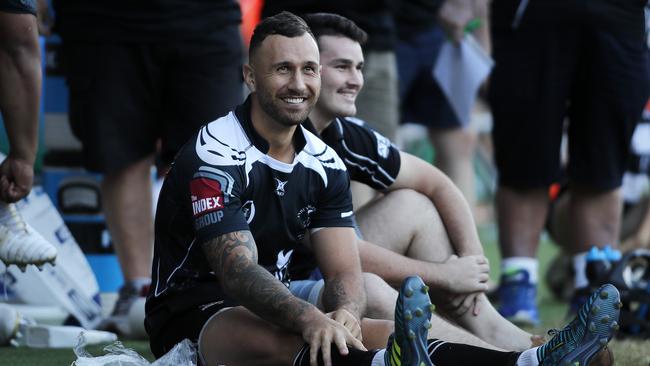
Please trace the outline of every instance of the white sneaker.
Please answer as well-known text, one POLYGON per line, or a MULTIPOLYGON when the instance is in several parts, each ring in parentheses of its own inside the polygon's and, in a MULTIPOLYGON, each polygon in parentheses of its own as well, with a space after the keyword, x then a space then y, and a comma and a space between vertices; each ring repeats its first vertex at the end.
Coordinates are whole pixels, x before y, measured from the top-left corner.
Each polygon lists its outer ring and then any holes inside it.
POLYGON ((7 266, 14 264, 24 271, 26 266, 32 264, 40 268, 43 264, 48 263, 54 264, 57 254, 57 249, 22 219, 14 204, 0 205, 0 260, 7 266))

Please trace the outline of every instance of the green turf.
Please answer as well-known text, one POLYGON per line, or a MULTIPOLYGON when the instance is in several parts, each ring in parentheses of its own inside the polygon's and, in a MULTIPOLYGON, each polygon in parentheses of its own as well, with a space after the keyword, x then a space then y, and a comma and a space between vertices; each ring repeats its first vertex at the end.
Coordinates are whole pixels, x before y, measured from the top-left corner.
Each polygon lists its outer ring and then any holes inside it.
MULTIPOLYGON (((2 347, 0 350, 0 365, 5 366, 53 366, 70 365, 76 358, 72 349, 59 349, 55 350, 47 349, 38 349, 20 348, 2 347)), ((124 341, 124 346, 132 349, 152 362, 154 356, 150 353, 148 343, 143 341, 124 341)), ((87 347, 87 351, 94 356, 104 355, 103 346, 87 347)))
MULTIPOLYGON (((46 350, 2 347, 0 351, 0 366, 49 366, 70 365, 76 358, 71 349, 57 350, 46 350)), ((562 326, 565 322, 565 317, 567 309, 566 305, 554 300, 542 280, 538 297, 542 323, 541 327, 530 330, 538 334, 543 334, 547 329, 562 326)), ((649 365, 650 361, 650 351, 649 342, 637 341, 616 341, 611 342, 611 348, 614 353, 617 365, 627 366, 649 365)), ((485 226, 480 229, 480 234, 485 247, 486 253, 490 260, 492 271, 492 280, 498 280, 499 256, 498 247, 496 243, 496 232, 493 226, 485 226)), ((540 278, 543 278, 548 263, 556 253, 556 249, 550 242, 543 240, 539 250, 540 266, 540 278)), ((154 360, 148 348, 148 343, 141 341, 124 341, 125 346, 133 349, 149 360, 154 360)), ((103 355, 102 347, 89 347, 88 351, 95 356, 103 355)))

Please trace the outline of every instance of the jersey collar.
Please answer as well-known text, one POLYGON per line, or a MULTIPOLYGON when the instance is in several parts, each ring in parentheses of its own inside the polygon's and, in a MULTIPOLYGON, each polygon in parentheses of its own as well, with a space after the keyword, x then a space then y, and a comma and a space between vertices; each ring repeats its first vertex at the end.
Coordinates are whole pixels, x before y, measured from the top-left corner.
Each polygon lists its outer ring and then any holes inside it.
MULTIPOLYGON (((254 129, 251 119, 251 97, 249 94, 244 103, 235 108, 235 115, 239 121, 244 131, 251 142, 257 149, 265 154, 268 153, 269 146, 268 142, 254 129)), ((302 151, 306 145, 306 140, 303 129, 299 126, 294 130, 293 142, 296 153, 302 151)), ((307 119, 304 123, 311 125, 311 122, 307 119)))

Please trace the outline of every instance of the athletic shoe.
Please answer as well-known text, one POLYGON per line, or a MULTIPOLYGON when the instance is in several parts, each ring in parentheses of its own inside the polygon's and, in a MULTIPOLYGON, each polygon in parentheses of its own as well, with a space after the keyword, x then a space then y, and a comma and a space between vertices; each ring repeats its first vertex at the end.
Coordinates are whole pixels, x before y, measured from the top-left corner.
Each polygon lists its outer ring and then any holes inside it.
POLYGON ((57 249, 22 219, 14 204, 7 204, 0 208, 0 260, 7 266, 14 264, 24 271, 26 266, 32 264, 41 268, 43 264, 48 263, 54 264, 57 254, 57 249))
POLYGON ((560 331, 554 330, 550 331, 554 336, 549 342, 537 349, 537 356, 540 366, 555 365, 565 365, 578 366, 589 365, 593 359, 600 362, 603 358, 601 352, 612 338, 619 327, 618 321, 621 307, 620 295, 615 286, 607 284, 602 286, 592 294, 578 312, 576 318, 560 331))
POLYGON ((118 294, 118 298, 115 304, 111 315, 102 321, 98 327, 99 330, 104 330, 116 333, 123 336, 129 336, 131 333, 131 329, 129 319, 129 314, 133 305, 138 298, 146 296, 149 290, 149 286, 145 286, 138 288, 131 283, 127 283, 121 287, 118 294))
POLYGON ((530 282, 530 274, 525 270, 521 269, 502 275, 499 290, 500 305, 498 310, 501 315, 515 324, 526 326, 535 326, 539 324, 539 316, 536 301, 537 290, 536 285, 530 282))
POLYGON ((428 331, 431 327, 430 319, 435 306, 429 301, 428 288, 418 276, 411 276, 404 281, 400 290, 395 309, 395 333, 390 336, 384 357, 385 362, 387 366, 433 366, 428 355, 427 346, 428 331))

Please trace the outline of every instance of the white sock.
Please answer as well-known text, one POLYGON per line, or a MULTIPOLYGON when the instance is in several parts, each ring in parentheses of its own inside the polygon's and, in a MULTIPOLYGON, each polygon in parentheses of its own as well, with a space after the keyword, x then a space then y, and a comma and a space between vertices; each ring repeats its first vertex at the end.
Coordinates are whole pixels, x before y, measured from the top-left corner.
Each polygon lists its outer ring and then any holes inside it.
POLYGON ((371 366, 387 366, 385 363, 384 359, 384 355, 386 351, 387 350, 384 349, 380 350, 376 353, 375 354, 371 363, 371 366))
POLYGON ((586 273, 586 262, 587 252, 577 254, 572 257, 573 262, 573 266, 575 274, 574 280, 576 289, 586 288, 589 284, 589 282, 586 273))
POLYGON ((532 284, 536 284, 538 280, 538 266, 539 262, 536 258, 528 257, 511 257, 503 259, 501 265, 502 273, 510 272, 510 271, 523 269, 527 271, 529 275, 529 279, 532 284))
POLYGON ((537 366, 539 365, 539 361, 537 358, 537 349, 540 347, 535 347, 530 349, 529 349, 521 353, 517 361, 516 366, 537 366))

